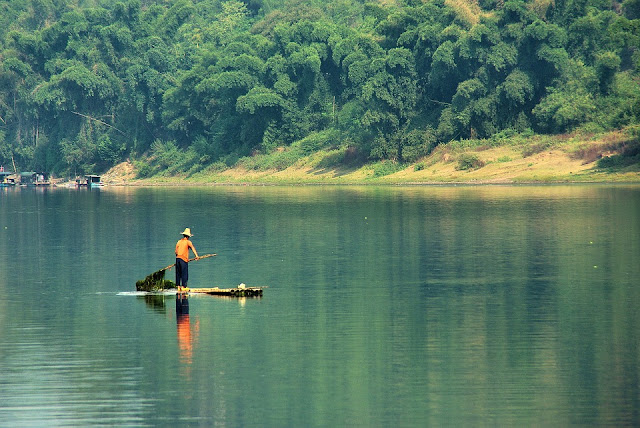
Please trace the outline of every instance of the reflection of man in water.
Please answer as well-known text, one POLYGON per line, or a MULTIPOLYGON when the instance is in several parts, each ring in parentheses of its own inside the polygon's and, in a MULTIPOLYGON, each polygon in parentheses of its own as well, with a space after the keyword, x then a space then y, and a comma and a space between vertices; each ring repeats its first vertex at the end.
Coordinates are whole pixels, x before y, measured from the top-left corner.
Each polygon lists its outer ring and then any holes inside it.
POLYGON ((199 329, 199 322, 196 320, 195 327, 195 331, 192 330, 189 313, 189 308, 188 295, 184 294, 176 294, 177 335, 178 343, 180 351, 181 363, 191 364, 193 355, 193 343, 199 329))

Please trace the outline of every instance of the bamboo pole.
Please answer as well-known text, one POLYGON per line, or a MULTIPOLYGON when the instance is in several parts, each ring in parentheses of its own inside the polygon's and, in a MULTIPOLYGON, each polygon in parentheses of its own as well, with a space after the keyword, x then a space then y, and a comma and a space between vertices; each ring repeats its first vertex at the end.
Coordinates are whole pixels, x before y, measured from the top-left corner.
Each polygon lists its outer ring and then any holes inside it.
MULTIPOLYGON (((165 271, 176 265, 174 263, 147 276, 144 280, 140 280, 136 282, 136 291, 154 291, 165 288, 165 271)), ((218 254, 209 254, 202 256, 188 260, 193 261, 215 256, 218 254)))
POLYGON ((72 113, 77 115, 97 122, 107 126, 114 129, 122 134, 126 136, 125 132, 101 120, 84 114, 74 111, 72 111, 72 113))
MULTIPOLYGON (((217 254, 213 253, 215 254, 208 254, 197 258, 193 258, 188 260, 189 262, 194 261, 200 260, 206 258, 214 256, 217 256, 217 254)), ((158 273, 159 271, 163 271, 165 270, 170 269, 175 266, 175 263, 164 268, 159 270, 158 273)))

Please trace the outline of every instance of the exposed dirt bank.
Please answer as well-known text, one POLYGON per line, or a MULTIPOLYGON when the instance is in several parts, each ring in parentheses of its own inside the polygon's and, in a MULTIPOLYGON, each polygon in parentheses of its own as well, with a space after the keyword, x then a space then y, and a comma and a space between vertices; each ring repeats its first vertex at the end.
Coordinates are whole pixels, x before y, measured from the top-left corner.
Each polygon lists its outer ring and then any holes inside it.
POLYGON ((618 156, 633 147, 635 151, 640 143, 628 130, 607 133, 603 135, 568 135, 549 137, 520 138, 516 140, 456 142, 439 146, 428 156, 415 163, 401 165, 389 161, 355 167, 322 167, 323 151, 299 160, 294 165, 282 170, 249 170, 239 167, 218 171, 205 170, 189 176, 155 177, 147 179, 136 179, 136 173, 133 163, 127 162, 118 165, 103 175, 103 181, 110 185, 132 185, 142 186, 167 185, 265 184, 433 184, 456 183, 485 184, 496 183, 552 183, 575 182, 640 182, 640 163, 636 162, 628 165, 619 165, 614 168, 598 168, 598 161, 604 157, 618 156))

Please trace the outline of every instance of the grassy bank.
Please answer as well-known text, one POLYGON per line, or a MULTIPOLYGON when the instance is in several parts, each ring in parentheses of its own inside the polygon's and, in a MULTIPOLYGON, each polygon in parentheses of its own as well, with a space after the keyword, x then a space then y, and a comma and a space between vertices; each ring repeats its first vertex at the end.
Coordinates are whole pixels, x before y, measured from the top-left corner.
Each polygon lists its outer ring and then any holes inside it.
POLYGON ((599 134, 580 133, 552 136, 503 135, 491 139, 456 141, 438 146, 427 156, 412 164, 389 161, 361 164, 351 160, 353 149, 347 146, 335 146, 305 154, 295 145, 275 151, 270 154, 241 159, 231 168, 219 163, 196 172, 171 175, 163 171, 144 179, 137 178, 135 164, 123 163, 111 169, 103 178, 108 185, 149 185, 280 184, 422 184, 449 183, 538 183, 583 182, 640 182, 640 128, 636 127, 599 134))

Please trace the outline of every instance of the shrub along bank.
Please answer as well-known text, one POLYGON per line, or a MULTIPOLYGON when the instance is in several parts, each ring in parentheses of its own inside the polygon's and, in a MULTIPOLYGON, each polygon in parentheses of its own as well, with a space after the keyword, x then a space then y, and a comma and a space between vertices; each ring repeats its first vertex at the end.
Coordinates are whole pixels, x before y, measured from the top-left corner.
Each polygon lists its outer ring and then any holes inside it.
MULTIPOLYGON (((636 126, 617 131, 597 134, 579 133, 548 136, 517 134, 500 134, 490 139, 463 140, 437 146, 430 154, 410 163, 387 160, 367 163, 354 147, 346 142, 315 151, 301 142, 275 149, 270 154, 257 154, 233 160, 231 166, 220 161, 206 168, 180 174, 167 165, 165 155, 158 154, 154 157, 135 161, 127 166, 119 165, 104 176, 108 183, 136 185, 232 184, 236 183, 279 184, 314 183, 339 184, 470 183, 571 182, 640 182, 640 127, 636 126)), ((179 165, 185 159, 174 159, 173 165, 179 165)))

